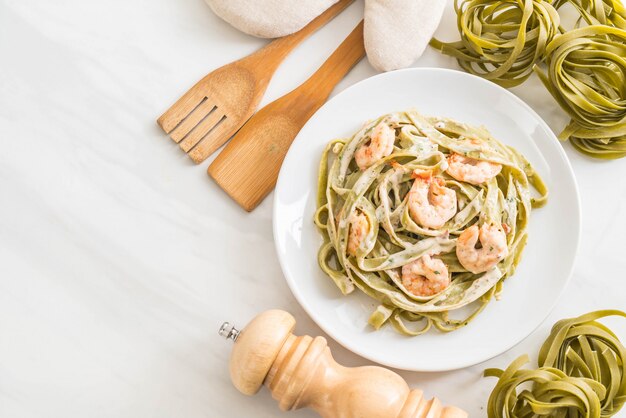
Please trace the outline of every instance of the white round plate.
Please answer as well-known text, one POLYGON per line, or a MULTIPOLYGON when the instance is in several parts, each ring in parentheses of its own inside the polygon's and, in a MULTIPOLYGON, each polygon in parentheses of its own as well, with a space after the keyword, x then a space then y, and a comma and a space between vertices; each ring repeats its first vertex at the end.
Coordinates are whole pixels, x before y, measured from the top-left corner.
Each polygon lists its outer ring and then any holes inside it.
POLYGON ((462 72, 432 68, 417 68, 381 74, 365 80, 345 90, 324 105, 307 123, 296 138, 283 163, 275 193, 273 221, 275 243, 283 272, 294 295, 305 310, 326 333, 348 349, 366 358, 390 367, 418 371, 444 371, 470 366, 491 358, 511 348, 531 333, 549 314, 569 280, 577 252, 581 227, 579 195, 571 167, 559 142, 546 124, 528 105, 511 93, 495 84, 462 72), (546 206, 533 212, 530 220, 528 244, 516 273, 505 282, 501 300, 491 302, 482 313, 466 327, 450 333, 441 333, 435 330, 417 337, 399 335, 390 325, 376 331, 367 324, 368 317, 378 304, 357 290, 345 297, 317 265, 317 252, 322 240, 313 222, 317 185, 318 164, 324 147, 331 139, 352 136, 365 121, 390 112, 414 108, 423 114, 448 117, 473 125, 485 125, 497 139, 521 151, 545 180, 550 190, 549 200, 546 206))

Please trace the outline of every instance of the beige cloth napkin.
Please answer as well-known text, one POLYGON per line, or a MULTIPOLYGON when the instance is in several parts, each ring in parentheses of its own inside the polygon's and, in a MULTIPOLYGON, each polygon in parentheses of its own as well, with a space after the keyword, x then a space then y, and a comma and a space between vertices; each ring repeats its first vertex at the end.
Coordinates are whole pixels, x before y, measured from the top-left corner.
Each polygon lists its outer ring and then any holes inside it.
POLYGON ((254 36, 265 38, 274 38, 288 35, 299 30, 324 11, 339 0, 205 0, 214 12, 224 20, 241 31, 254 36))
MULTIPOLYGON (((423 53, 439 23, 447 0, 365 0, 365 16, 364 39, 368 58, 373 67, 381 71, 388 71, 410 66, 423 53)), ((205 0, 217 15, 241 31, 258 37, 273 38, 284 36, 299 30, 338 0, 205 0)))
POLYGON ((446 4, 446 0, 365 0, 365 15, 364 38, 368 59, 372 66, 381 71, 388 71, 408 67, 421 56, 439 24, 446 4))

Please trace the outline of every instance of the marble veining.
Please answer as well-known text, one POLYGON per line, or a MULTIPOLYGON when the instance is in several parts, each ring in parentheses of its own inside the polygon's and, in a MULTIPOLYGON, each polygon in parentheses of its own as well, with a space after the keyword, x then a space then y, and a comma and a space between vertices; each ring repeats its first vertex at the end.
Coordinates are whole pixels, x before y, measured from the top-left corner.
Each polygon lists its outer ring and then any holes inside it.
MULTIPOLYGON (((224 319, 242 326, 258 312, 275 307, 292 311, 298 322, 297 333, 317 335, 322 332, 301 310, 283 280, 274 249, 271 226, 272 196, 250 215, 237 207, 206 175, 207 162, 197 166, 160 131, 154 120, 184 91, 208 71, 254 51, 267 42, 243 35, 215 17, 202 0, 149 0, 95 2, 1 0, 0 9, 0 417, 15 418, 62 417, 276 417, 280 412, 266 390, 251 399, 239 394, 230 384, 227 365, 230 345, 216 334, 224 319)), ((626 162, 597 162, 580 155, 564 143, 582 192, 583 240, 573 279, 551 316, 535 333, 510 351, 483 364, 455 372, 422 374, 399 371, 411 384, 469 411, 472 417, 482 417, 493 380, 481 378, 483 368, 505 366, 521 353, 535 353, 555 320, 599 308, 626 308, 624 241, 626 229, 626 162)), ((359 1, 304 43, 279 68, 262 105, 293 89, 313 72, 360 20, 363 4, 359 1)), ((512 91, 528 103, 558 132, 567 120, 536 78, 512 91)), ((416 66, 456 67, 455 61, 428 49, 416 66)), ((336 92, 376 72, 364 60, 337 87, 336 92)), ((447 41, 455 38, 454 15, 450 1, 437 35, 447 41)), ((338 361, 351 366, 369 363, 329 341, 338 361)), ((314 417, 310 411, 291 412, 292 417, 314 417)), ((617 331, 626 337, 626 325, 615 323, 617 331)))

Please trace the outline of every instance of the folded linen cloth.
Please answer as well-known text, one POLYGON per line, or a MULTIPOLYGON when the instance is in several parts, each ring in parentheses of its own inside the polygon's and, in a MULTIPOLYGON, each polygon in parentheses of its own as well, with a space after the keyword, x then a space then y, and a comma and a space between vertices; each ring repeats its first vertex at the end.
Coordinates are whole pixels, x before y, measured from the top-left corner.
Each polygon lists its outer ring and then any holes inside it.
POLYGON ((273 38, 285 36, 297 31, 339 0, 205 0, 214 12, 214 13, 233 26, 243 32, 255 36, 265 38, 273 38))
MULTIPOLYGON (((421 56, 440 22, 447 0, 365 0, 365 17, 364 40, 368 58, 372 66, 381 71, 388 71, 408 67, 421 56)), ((324 11, 339 0, 205 0, 217 15, 241 31, 256 36, 266 38, 274 38, 288 35, 299 30, 324 11)))
POLYGON ((381 71, 388 71, 408 67, 421 56, 439 24, 446 4, 446 0, 365 0, 365 9, 364 38, 368 59, 372 66, 381 71))

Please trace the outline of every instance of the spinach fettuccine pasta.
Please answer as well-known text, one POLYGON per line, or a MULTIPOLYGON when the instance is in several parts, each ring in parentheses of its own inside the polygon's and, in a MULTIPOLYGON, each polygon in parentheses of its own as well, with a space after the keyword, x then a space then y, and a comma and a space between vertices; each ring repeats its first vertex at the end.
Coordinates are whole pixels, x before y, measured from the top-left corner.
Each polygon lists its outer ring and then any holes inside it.
POLYGON ((577 150, 592 157, 607 159, 626 157, 626 30, 603 25, 590 25, 570 31, 554 39, 547 47, 546 72, 538 65, 535 69, 548 91, 572 119, 559 136, 562 140, 568 139, 577 150))
POLYGON ((532 73, 533 67, 537 61, 544 58, 547 45, 559 32, 560 18, 555 8, 548 2, 541 0, 455 0, 455 10, 457 14, 457 23, 461 40, 455 42, 445 43, 435 39, 430 42, 432 46, 447 55, 453 56, 464 70, 492 81, 506 88, 517 86, 526 80, 532 73))
POLYGON ((489 418, 532 418, 543 417, 576 418, 606 418, 614 416, 623 406, 626 401, 626 348, 615 334, 598 320, 610 316, 626 318, 626 313, 618 310, 603 310, 589 313, 576 318, 565 319, 556 323, 540 350, 537 369, 522 369, 523 365, 528 362, 528 355, 521 356, 504 370, 496 369, 486 369, 485 376, 497 377, 498 381, 489 398, 487 412, 489 418))
POLYGON ((431 45, 443 53, 456 58, 459 65, 466 71, 482 77, 508 88, 522 84, 534 71, 538 74, 545 87, 572 120, 559 134, 559 140, 569 140, 578 151, 595 158, 612 159, 626 157, 626 10, 620 0, 454 0, 460 41, 445 43, 433 38, 431 45), (567 9, 575 15, 574 24, 568 26, 562 23, 561 14, 568 16, 567 9))
POLYGON ((466 325, 495 297, 499 297, 504 280, 515 272, 527 240, 527 227, 531 210, 543 205, 547 198, 546 186, 530 164, 519 152, 495 139, 485 128, 469 126, 450 119, 424 116, 412 110, 385 115, 368 122, 352 137, 331 141, 325 149, 320 163, 318 198, 315 221, 324 239, 318 254, 319 265, 345 295, 357 289, 380 302, 368 321, 376 329, 389 322, 402 334, 419 335, 434 326, 442 331, 452 331, 466 325))

